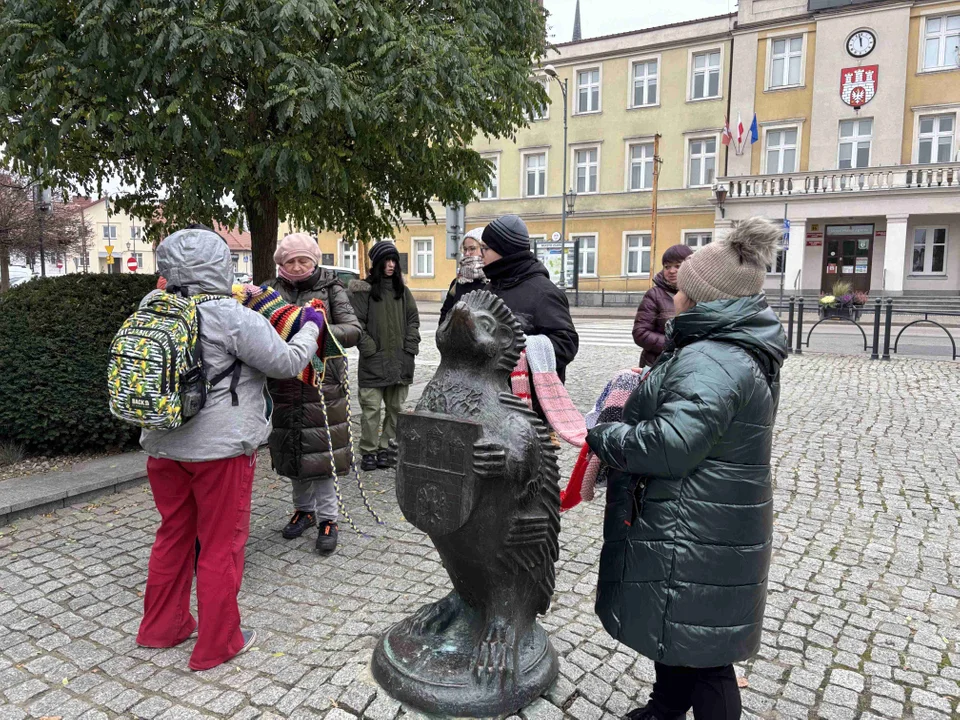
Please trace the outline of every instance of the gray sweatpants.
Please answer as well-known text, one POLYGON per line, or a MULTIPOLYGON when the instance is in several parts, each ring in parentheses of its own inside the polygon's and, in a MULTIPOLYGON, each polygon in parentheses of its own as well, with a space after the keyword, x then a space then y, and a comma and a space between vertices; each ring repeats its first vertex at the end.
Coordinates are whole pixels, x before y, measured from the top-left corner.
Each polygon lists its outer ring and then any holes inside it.
POLYGON ((293 501, 296 510, 307 512, 314 512, 318 523, 327 520, 334 522, 338 522, 338 506, 333 478, 304 482, 291 481, 293 501))

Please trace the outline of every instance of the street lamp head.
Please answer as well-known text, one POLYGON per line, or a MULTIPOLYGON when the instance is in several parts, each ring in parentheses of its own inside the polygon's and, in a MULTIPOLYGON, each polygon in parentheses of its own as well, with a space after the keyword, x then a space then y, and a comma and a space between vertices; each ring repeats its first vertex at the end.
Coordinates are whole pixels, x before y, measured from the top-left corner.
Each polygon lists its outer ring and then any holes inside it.
POLYGON ((555 79, 559 80, 558 74, 555 68, 551 63, 543 67, 543 71, 549 76, 555 79))
POLYGON ((132 243, 128 242, 126 244, 126 248, 129 252, 131 249, 131 244, 132 243))
POLYGON ((722 206, 727 196, 728 192, 726 185, 721 183, 717 183, 714 187, 714 194, 718 204, 722 206))
POLYGON ((571 187, 568 192, 566 196, 567 214, 574 214, 575 203, 577 195, 574 189, 571 187))

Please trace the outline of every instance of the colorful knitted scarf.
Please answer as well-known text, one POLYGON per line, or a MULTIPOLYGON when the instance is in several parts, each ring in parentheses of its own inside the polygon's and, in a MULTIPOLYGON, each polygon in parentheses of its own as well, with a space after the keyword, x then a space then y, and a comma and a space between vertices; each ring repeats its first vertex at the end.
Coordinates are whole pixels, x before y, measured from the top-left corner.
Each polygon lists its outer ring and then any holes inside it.
MULTIPOLYGON (((593 410, 586 417, 587 428, 594 428, 598 423, 617 422, 622 421, 624 404, 648 374, 649 369, 639 370, 632 369, 619 372, 606 386, 599 397, 593 410)), ((590 501, 594 499, 597 485, 602 484, 607 468, 602 465, 598 457, 584 444, 565 489, 561 493, 561 511, 569 510, 579 504, 581 500, 590 501)))
POLYGON ((530 371, 538 402, 552 429, 569 444, 579 447, 584 445, 587 432, 583 416, 575 407, 557 373, 555 352, 552 344, 547 336, 537 335, 526 337, 526 349, 522 354, 517 366, 511 374, 511 386, 513 394, 523 400, 528 406, 532 407, 530 371))

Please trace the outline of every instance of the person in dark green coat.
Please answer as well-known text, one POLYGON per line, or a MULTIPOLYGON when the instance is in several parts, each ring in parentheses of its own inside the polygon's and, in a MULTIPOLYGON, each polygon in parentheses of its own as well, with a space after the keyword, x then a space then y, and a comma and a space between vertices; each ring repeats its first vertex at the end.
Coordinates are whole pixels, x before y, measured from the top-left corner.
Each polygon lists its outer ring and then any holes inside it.
POLYGON ((681 266, 675 300, 677 315, 668 327, 665 353, 624 406, 622 422, 597 425, 586 440, 601 461, 610 467, 596 605, 597 613, 609 635, 655 661, 656 679, 648 704, 629 713, 628 720, 676 720, 693 707, 695 720, 727 720, 741 717, 740 696, 732 664, 752 657, 760 647, 773 535, 773 495, 770 463, 773 429, 778 407, 780 367, 788 354, 782 326, 761 292, 767 266, 779 240, 780 230, 768 221, 757 218, 741 222, 728 237, 698 251, 681 266))
POLYGON ((398 250, 392 241, 379 241, 369 251, 371 270, 366 281, 354 281, 349 285, 351 301, 363 331, 358 346, 360 354, 358 370, 359 398, 362 410, 361 427, 361 469, 366 471, 391 467, 395 464, 394 456, 389 451, 389 445, 396 435, 396 423, 413 379, 420 341, 418 308, 415 300, 403 281, 398 250))

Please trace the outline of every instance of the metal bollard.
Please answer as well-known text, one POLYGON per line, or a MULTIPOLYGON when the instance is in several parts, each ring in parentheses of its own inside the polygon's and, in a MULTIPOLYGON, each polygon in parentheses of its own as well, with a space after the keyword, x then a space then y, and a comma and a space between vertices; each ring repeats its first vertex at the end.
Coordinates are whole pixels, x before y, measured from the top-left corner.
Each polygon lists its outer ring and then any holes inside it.
POLYGON ((601 307, 605 307, 605 289, 601 289, 601 307))
POLYGON ((884 347, 882 361, 889 361, 891 358, 890 351, 893 313, 893 298, 888 298, 886 302, 885 332, 884 347))
POLYGON ((793 330, 795 307, 795 298, 791 297, 789 301, 788 324, 787 329, 788 353, 793 353, 793 330))
POLYGON ((873 346, 871 358, 873 360, 878 360, 880 356, 879 353, 880 332, 882 308, 882 301, 879 297, 875 302, 875 310, 873 334, 873 346))
POLYGON ((797 336, 795 354, 802 355, 802 344, 803 340, 802 336, 803 332, 804 306, 804 300, 801 295, 798 302, 797 336))

